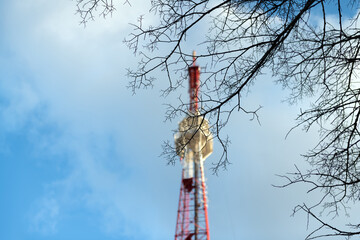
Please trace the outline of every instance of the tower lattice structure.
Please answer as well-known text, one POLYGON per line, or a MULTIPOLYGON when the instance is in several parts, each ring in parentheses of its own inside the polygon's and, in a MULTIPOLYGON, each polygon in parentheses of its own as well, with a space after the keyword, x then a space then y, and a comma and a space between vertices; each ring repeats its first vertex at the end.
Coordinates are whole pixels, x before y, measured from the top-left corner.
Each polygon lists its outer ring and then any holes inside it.
POLYGON ((213 152, 213 143, 208 121, 198 112, 200 78, 200 67, 195 64, 196 57, 194 51, 193 58, 193 65, 189 67, 189 92, 190 96, 189 113, 179 124, 179 130, 175 135, 175 142, 177 154, 180 156, 180 160, 182 167, 182 175, 176 227, 175 240, 210 240, 206 189, 204 169, 203 165, 205 159, 213 152))

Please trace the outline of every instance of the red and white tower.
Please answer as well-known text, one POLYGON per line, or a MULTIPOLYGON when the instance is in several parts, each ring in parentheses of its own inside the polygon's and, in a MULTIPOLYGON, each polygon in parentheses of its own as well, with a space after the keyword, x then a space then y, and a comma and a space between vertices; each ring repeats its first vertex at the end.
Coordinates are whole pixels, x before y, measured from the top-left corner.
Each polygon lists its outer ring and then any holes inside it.
POLYGON ((209 129, 209 124, 207 120, 201 116, 198 110, 200 79, 200 68, 195 63, 196 58, 194 51, 193 56, 193 65, 189 67, 189 86, 190 100, 189 115, 182 120, 179 124, 179 130, 175 135, 175 144, 177 153, 180 157, 182 168, 182 175, 176 227, 175 240, 210 240, 206 190, 204 170, 203 164, 205 159, 213 152, 213 138, 209 129))

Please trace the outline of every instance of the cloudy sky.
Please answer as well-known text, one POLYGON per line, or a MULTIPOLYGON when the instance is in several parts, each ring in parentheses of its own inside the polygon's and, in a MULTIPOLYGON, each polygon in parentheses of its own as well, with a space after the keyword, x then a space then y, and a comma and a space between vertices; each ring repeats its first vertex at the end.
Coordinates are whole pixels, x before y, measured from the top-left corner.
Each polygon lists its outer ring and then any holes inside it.
MULTIPOLYGON (((176 96, 160 97, 160 89, 166 82, 158 81, 153 89, 140 91, 134 97, 126 87, 128 83, 125 68, 134 66, 138 61, 122 42, 131 30, 128 22, 135 22, 140 14, 145 14, 145 22, 156 21, 156 17, 147 13, 149 5, 133 2, 132 6, 119 4, 113 16, 106 19, 98 18, 84 27, 79 25, 80 17, 74 14, 76 10, 75 1, 65 0, 14 0, 0 2, 0 213, 0 239, 9 240, 82 240, 131 239, 168 240, 174 237, 181 175, 180 164, 168 166, 166 160, 160 157, 162 141, 173 138, 172 131, 181 119, 171 122, 164 122, 165 103, 176 102, 176 96)), ((315 143, 316 130, 306 134, 297 129, 285 140, 285 135, 293 125, 300 106, 290 106, 282 102, 286 95, 279 86, 274 85, 269 75, 261 77, 244 101, 247 106, 263 106, 260 114, 261 126, 242 113, 235 113, 226 130, 231 139, 230 158, 231 163, 227 171, 221 171, 217 176, 210 173, 211 162, 216 162, 220 149, 215 143, 214 155, 208 158, 205 165, 208 189, 210 231, 212 239, 283 240, 299 240, 304 238, 315 225, 310 225, 307 230, 306 217, 301 214, 291 217, 293 207, 317 196, 307 196, 305 187, 301 185, 279 190, 270 185, 283 183, 276 175, 294 170, 294 163, 305 169, 306 165, 300 155, 315 143)))

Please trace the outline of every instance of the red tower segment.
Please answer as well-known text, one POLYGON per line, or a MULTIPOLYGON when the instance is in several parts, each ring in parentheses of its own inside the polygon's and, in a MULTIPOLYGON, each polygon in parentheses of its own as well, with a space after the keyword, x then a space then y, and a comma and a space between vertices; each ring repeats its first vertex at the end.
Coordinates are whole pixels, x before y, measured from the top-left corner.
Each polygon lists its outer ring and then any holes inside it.
POLYGON ((205 179, 203 164, 204 160, 212 153, 212 136, 209 130, 209 126, 208 121, 199 115, 198 109, 200 78, 200 68, 195 65, 195 54, 194 52, 193 64, 189 69, 189 74, 190 112, 190 116, 184 118, 179 124, 179 131, 175 136, 176 149, 183 167, 182 172, 182 176, 176 226, 175 240, 210 240, 206 190, 205 179))
POLYGON ((199 99, 198 98, 200 83, 200 67, 196 65, 196 61, 195 52, 193 52, 193 65, 188 68, 189 76, 189 84, 190 104, 190 111, 191 113, 195 113, 198 109, 198 103, 199 99))

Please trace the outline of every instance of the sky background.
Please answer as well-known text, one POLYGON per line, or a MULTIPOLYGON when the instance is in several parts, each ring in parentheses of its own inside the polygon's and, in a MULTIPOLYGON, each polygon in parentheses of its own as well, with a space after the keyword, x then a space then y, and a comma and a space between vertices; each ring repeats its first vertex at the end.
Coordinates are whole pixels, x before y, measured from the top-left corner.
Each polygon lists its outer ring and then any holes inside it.
MULTIPOLYGON (((149 8, 148 1, 132 2, 132 6, 119 4, 112 17, 106 19, 98 18, 84 27, 79 25, 80 17, 76 14, 75 0, 18 0, 0 2, 0 239, 9 240, 105 240, 109 239, 134 240, 140 239, 159 240, 174 239, 181 173, 180 164, 170 165, 160 155, 162 141, 173 138, 173 131, 181 119, 164 123, 165 103, 176 103, 176 95, 160 98, 160 91, 167 83, 160 78, 153 89, 139 91, 135 96, 125 87, 128 83, 125 68, 135 66, 138 60, 123 43, 123 39, 132 31, 129 22, 135 22, 140 14, 145 14, 144 19, 149 24, 156 21, 156 16, 147 13, 149 8)), ((263 75, 243 102, 247 106, 263 106, 260 112, 261 125, 241 113, 235 113, 224 133, 228 133, 232 143, 229 154, 232 163, 226 171, 220 171, 217 176, 210 173, 211 163, 218 159, 221 148, 215 143, 214 154, 207 159, 205 165, 208 190, 210 231, 212 239, 231 240, 235 239, 260 240, 302 240, 316 224, 307 227, 305 215, 301 213, 291 217, 293 207, 304 202, 311 202, 316 196, 306 194, 306 187, 298 185, 283 189, 274 188, 270 185, 285 183, 275 174, 283 174, 294 170, 294 164, 306 169, 304 161, 300 156, 316 142, 316 130, 306 133, 296 129, 286 140, 285 135, 293 125, 300 106, 291 106, 282 102, 287 96, 280 86, 274 85, 270 76, 263 75)), ((180 91, 187 94, 187 86, 180 91)), ((347 217, 339 222, 349 222, 347 217)), ((197 47, 188 45, 189 49, 197 47)))

